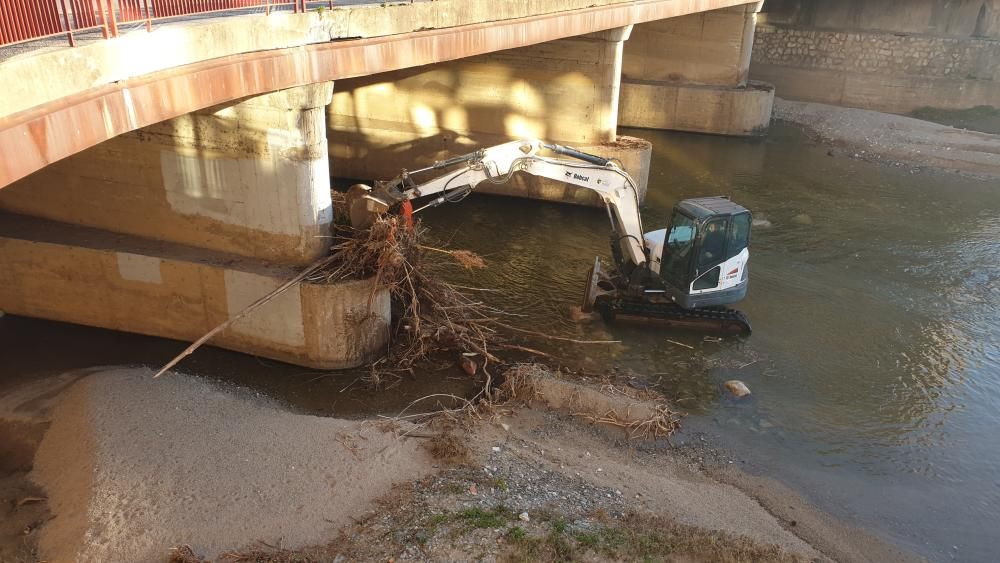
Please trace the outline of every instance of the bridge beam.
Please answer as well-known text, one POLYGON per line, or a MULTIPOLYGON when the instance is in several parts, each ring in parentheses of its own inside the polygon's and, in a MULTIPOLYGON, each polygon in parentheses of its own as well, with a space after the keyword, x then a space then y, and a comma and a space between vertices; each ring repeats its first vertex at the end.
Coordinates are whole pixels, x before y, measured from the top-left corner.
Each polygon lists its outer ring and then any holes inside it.
POLYGON ((749 82, 748 78, 755 26, 755 18, 763 2, 637 24, 624 52, 621 102, 619 123, 626 126, 742 136, 765 134, 770 121, 774 89, 769 84, 749 82))
MULTIPOLYGON (((617 136, 622 50, 632 26, 428 66, 338 82, 328 114, 330 152, 334 173, 341 178, 381 179, 394 177, 403 168, 414 169, 437 160, 519 138, 541 138, 621 160, 645 194, 651 145, 638 139, 619 140, 617 136)), ((592 192, 558 182, 519 175, 506 186, 481 186, 479 191, 593 205, 602 204, 592 192)))
MULTIPOLYGON (((332 92, 332 82, 271 93, 200 111, 132 132, 65 159, 0 191, 0 245, 0 309, 13 313, 191 341, 289 279, 302 267, 327 252, 332 215, 325 114, 332 92)), ((213 341, 223 347, 318 368, 340 368, 358 365, 384 346, 389 319, 389 295, 379 291, 373 300, 371 283, 359 282, 334 286, 305 284, 275 300, 213 341)))

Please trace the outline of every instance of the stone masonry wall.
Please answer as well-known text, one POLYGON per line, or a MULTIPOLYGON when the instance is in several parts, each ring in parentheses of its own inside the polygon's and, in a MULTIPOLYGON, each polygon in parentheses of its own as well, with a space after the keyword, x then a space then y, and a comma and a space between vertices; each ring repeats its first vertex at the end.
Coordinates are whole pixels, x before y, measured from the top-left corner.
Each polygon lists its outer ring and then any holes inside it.
POLYGON ((757 24, 750 73, 751 79, 774 84, 776 97, 793 100, 814 102, 903 114, 925 107, 953 110, 961 110, 981 106, 1000 107, 1000 39, 945 36, 898 32, 822 29, 781 24, 757 24))
POLYGON ((984 39, 966 39, 867 32, 796 29, 780 26, 765 25, 757 27, 752 58, 754 63, 867 73, 940 77, 953 77, 957 79, 1000 81, 1000 41, 984 39))

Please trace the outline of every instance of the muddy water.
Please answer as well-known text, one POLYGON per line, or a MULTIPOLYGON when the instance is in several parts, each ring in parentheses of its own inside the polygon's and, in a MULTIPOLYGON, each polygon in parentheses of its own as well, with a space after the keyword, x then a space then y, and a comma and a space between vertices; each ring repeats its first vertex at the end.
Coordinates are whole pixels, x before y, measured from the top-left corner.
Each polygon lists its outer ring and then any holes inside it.
MULTIPOLYGON (((533 329, 589 338, 622 340, 622 344, 582 346, 525 340, 564 362, 592 369, 626 369, 664 391, 690 414, 686 427, 715 435, 747 469, 793 483, 824 508, 935 560, 991 561, 1000 544, 1000 346, 1000 189, 985 183, 832 157, 793 128, 777 127, 765 142, 628 130, 655 143, 650 194, 643 212, 647 231, 662 227, 677 199, 727 193, 772 225, 753 230, 750 297, 740 306, 754 323, 753 337, 716 342, 637 327, 576 324, 566 312, 579 298, 583 276, 596 255, 607 255, 607 218, 602 210, 473 195, 463 203, 429 211, 424 218, 441 244, 478 251, 490 265, 471 276, 457 267, 444 274, 458 283, 494 290, 479 295, 519 316, 512 321, 533 329), (754 391, 752 401, 734 404, 719 397, 720 382, 740 378, 754 391)), ((453 366, 396 382, 390 393, 368 394, 359 380, 363 372, 323 373, 207 347, 182 363, 183 371, 252 387, 306 412, 343 416, 399 412, 415 399, 434 393, 467 394, 472 384, 453 366)), ((19 384, 74 369, 113 364, 159 365, 185 346, 179 342, 8 316, 0 318, 0 393, 19 384)))
POLYGON ((567 320, 566 309, 580 297, 582 279, 595 255, 607 255, 607 226, 603 211, 482 197, 428 213, 427 222, 454 246, 483 252, 492 267, 482 276, 454 275, 470 284, 501 289, 486 296, 520 315, 528 327, 623 340, 621 346, 550 346, 544 349, 558 356, 598 368, 611 365, 632 369, 676 399, 693 414, 688 425, 716 434, 749 468, 796 484, 823 507, 936 560, 991 561, 1000 549, 1000 258, 1000 186, 937 173, 920 173, 830 156, 791 127, 778 127, 765 142, 629 130, 655 144, 650 191, 643 213, 646 231, 662 227, 674 202, 687 197, 728 194, 772 225, 753 231, 750 295, 740 306, 753 322, 753 337, 713 342, 640 328, 596 325, 580 328, 567 320), (737 405, 720 399, 718 384, 735 377, 753 390, 753 401, 737 405))

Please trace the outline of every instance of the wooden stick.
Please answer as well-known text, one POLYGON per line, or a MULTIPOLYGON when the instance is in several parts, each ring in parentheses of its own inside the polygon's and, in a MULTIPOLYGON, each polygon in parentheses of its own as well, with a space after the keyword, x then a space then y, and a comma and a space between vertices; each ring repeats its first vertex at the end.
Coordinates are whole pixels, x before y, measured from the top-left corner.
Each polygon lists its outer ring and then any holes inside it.
POLYGON ((669 339, 666 339, 667 342, 680 346, 690 349, 694 349, 694 347, 687 344, 686 344, 669 339))
POLYGON ((551 335, 519 328, 494 320, 493 324, 515 331, 548 339, 563 341, 578 344, 615 344, 622 342, 619 340, 579 340, 551 335))
POLYGON ((159 370, 152 378, 157 378, 176 365, 220 332, 224 330, 237 321, 245 317, 258 308, 290 288, 301 282, 309 275, 332 262, 337 256, 331 255, 322 258, 314 262, 298 274, 274 290, 246 307, 237 314, 215 327, 193 343, 159 370))
POLYGON ((509 344, 494 344, 494 346, 503 349, 517 350, 544 357, 556 358, 550 354, 537 350, 530 348, 517 345, 509 344))

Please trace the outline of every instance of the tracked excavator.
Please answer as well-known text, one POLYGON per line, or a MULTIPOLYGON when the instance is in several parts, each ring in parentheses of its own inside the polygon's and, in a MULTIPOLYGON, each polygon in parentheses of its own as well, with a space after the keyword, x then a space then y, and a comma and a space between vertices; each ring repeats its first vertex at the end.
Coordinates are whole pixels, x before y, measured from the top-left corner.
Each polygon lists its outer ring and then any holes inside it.
POLYGON ((729 334, 750 335, 751 325, 741 312, 726 307, 745 298, 748 285, 748 249, 752 220, 750 211, 725 197, 706 197, 683 200, 675 206, 670 224, 664 229, 643 233, 636 183, 616 161, 567 147, 534 140, 521 140, 494 146, 438 162, 426 168, 402 172, 392 180, 375 182, 375 188, 359 184, 348 189, 347 204, 353 227, 365 228, 380 214, 394 212, 410 215, 434 206, 461 201, 483 183, 504 184, 518 172, 551 179, 591 190, 603 198, 611 224, 610 242, 613 267, 606 270, 597 256, 587 278, 582 303, 583 311, 598 311, 605 321, 625 320, 651 322, 669 327, 729 334), (412 202, 422 198, 433 198, 414 210, 412 202), (426 181, 416 181, 417 176, 439 174, 426 181), (560 156, 542 156, 546 151, 560 156))

